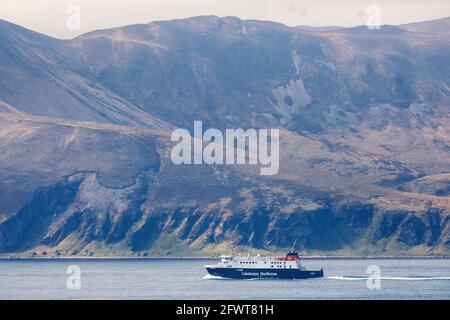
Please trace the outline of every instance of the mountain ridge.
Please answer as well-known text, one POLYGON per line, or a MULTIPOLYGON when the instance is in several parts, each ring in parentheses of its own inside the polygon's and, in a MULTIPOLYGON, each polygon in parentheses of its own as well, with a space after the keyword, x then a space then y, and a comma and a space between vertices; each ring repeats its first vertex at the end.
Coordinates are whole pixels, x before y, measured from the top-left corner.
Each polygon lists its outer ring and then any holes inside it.
MULTIPOLYGON (((249 19, 244 19, 234 16, 201 15, 185 18, 158 20, 153 20, 146 23, 139 23, 107 28, 98 29, 87 32, 70 39, 61 39, 44 34, 30 29, 10 21, 4 19, 0 19, 0 23, 11 27, 23 30, 49 38, 62 41, 68 41, 76 39, 78 37, 94 32, 98 32, 136 26, 143 26, 151 24, 181 22, 190 20, 207 19, 216 19, 214 20, 230 19, 243 22, 269 23, 293 29, 300 28, 300 29, 305 28, 306 30, 323 29, 320 31, 332 31, 338 29, 349 29, 363 27, 367 27, 363 25, 347 26, 312 26, 306 25, 290 26, 282 23, 269 20, 249 19)), ((443 17, 430 20, 416 21, 399 24, 384 24, 380 26, 391 26, 401 28, 406 30, 411 29, 414 31, 414 26, 420 27, 424 28, 431 25, 439 24, 443 24, 447 25, 450 24, 450 17, 443 17)), ((443 32, 447 30, 442 27, 443 32)))
POLYGON ((450 64, 448 35, 444 32, 412 32, 385 26, 375 31, 364 28, 347 28, 320 32, 297 29, 280 24, 209 16, 121 27, 91 32, 69 40, 50 39, 9 27, 0 21, 0 36, 9 41, 0 42, 0 253, 31 255, 127 255, 202 255, 219 253, 232 247, 263 252, 289 248, 296 239, 298 247, 312 254, 351 255, 447 255, 450 249, 449 183, 450 160, 449 95, 450 64), (260 177, 256 166, 174 166, 170 160, 170 132, 177 127, 192 129, 193 120, 203 120, 205 128, 279 128, 281 138, 280 173, 272 177, 260 177))

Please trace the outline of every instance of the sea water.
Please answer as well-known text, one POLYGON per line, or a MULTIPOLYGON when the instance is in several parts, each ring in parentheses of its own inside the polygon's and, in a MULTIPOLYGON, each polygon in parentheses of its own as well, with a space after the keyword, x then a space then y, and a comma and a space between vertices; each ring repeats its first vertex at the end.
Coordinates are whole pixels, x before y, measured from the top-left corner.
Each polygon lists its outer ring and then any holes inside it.
POLYGON ((314 270, 324 268, 325 278, 300 280, 228 280, 207 276, 204 265, 217 263, 218 260, 194 259, 22 259, 20 260, 0 260, 0 299, 199 299, 203 300, 208 299, 450 299, 450 260, 446 259, 308 259, 303 261, 305 268, 314 270), (79 277, 79 289, 71 285, 74 276, 79 277), (80 270, 79 274, 71 273, 71 270, 80 270), (380 272, 375 274, 371 272, 374 268, 380 272))

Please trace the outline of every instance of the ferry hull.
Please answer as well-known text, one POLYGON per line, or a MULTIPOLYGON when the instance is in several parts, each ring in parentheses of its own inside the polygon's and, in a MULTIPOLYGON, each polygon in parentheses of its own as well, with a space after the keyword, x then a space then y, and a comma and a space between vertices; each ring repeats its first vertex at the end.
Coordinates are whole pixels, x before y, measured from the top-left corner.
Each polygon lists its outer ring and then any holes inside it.
POLYGON ((323 270, 317 270, 313 271, 309 270, 291 269, 266 269, 250 268, 252 269, 244 268, 230 268, 210 267, 206 267, 207 272, 211 275, 225 278, 238 279, 299 279, 318 278, 323 277, 323 270))

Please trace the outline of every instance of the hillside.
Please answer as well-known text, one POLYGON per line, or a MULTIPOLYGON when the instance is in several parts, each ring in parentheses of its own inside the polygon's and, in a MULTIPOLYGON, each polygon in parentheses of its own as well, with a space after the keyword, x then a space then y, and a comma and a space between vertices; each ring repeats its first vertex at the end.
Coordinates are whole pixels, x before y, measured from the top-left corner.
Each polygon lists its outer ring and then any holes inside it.
POLYGON ((450 50, 449 19, 398 26, 383 26, 379 31, 365 28, 292 28, 278 23, 204 16, 186 19, 156 22, 91 32, 70 40, 54 39, 0 20, 0 254, 45 255, 206 255, 227 252, 232 246, 244 251, 278 251, 289 247, 297 239, 297 248, 311 254, 373 255, 450 254, 450 50), (174 166, 170 160, 170 132, 177 127, 192 129, 194 120, 202 120, 205 128, 280 128, 280 172, 273 176, 260 176, 256 166, 196 165, 174 166))

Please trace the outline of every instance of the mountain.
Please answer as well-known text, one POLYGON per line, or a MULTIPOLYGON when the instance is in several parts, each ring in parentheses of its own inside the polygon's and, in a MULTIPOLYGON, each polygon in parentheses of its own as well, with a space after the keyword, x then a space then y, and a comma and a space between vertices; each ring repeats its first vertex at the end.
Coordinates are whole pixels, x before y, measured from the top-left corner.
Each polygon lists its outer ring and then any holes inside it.
POLYGON ((70 40, 57 40, 4 21, 0 24, 0 253, 67 255, 202 255, 219 253, 235 247, 245 251, 274 251, 290 247, 297 239, 297 248, 310 253, 382 255, 450 254, 450 146, 449 105, 450 67, 448 19, 370 30, 365 27, 345 28, 293 28, 273 22, 203 16, 186 19, 154 22, 91 32, 70 40), (261 176, 255 165, 174 165, 170 159, 172 129, 178 127, 191 129, 195 120, 202 120, 204 128, 280 128, 280 172, 273 176, 261 176))
POLYGON ((434 33, 439 34, 447 34, 448 36, 450 24, 450 17, 446 17, 439 19, 430 21, 418 22, 400 25, 399 27, 406 30, 414 32, 420 32, 432 34, 434 33))
POLYGON ((167 127, 167 125, 145 113, 85 74, 70 71, 72 51, 65 42, 41 35, 4 21, 0 21, 1 61, 1 101, 0 108, 10 107, 21 113, 74 120, 90 121, 157 128, 167 127))

